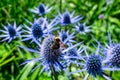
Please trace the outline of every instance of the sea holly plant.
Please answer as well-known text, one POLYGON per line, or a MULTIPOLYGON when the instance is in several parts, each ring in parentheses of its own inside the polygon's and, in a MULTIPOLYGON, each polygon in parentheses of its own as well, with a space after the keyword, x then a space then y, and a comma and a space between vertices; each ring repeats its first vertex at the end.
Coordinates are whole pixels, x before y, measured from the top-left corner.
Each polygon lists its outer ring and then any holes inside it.
MULTIPOLYGON (((88 34, 87 33, 91 32, 90 35, 93 35, 94 32, 92 26, 87 26, 85 22, 82 20, 80 20, 84 18, 80 15, 78 15, 74 17, 75 13, 75 8, 73 11, 66 9, 66 10, 62 12, 62 8, 61 7, 63 2, 60 0, 60 12, 57 8, 57 10, 55 14, 54 13, 47 15, 54 8, 47 5, 47 6, 41 3, 35 8, 34 9, 30 9, 31 13, 33 13, 34 17, 35 18, 31 17, 33 19, 32 22, 27 19, 24 20, 29 24, 24 23, 20 24, 24 26, 18 26, 18 28, 15 21, 13 25, 9 23, 7 24, 9 25, 2 25, 3 29, 0 29, 0 42, 2 42, 6 41, 9 43, 15 39, 19 37, 22 37, 18 40, 20 40, 19 45, 16 45, 20 48, 15 49, 15 52, 19 51, 20 53, 24 53, 25 62, 24 63, 22 58, 22 62, 23 62, 20 66, 20 68, 24 67, 20 72, 19 76, 17 76, 17 80, 20 78, 20 80, 22 80, 27 79, 26 77, 30 75, 27 75, 33 73, 33 76, 29 78, 28 79, 33 79, 34 73, 35 73, 39 72, 40 74, 47 73, 45 74, 50 73, 52 80, 57 80, 59 79, 59 75, 64 75, 65 73, 65 77, 67 76, 70 80, 73 79, 77 79, 73 77, 75 73, 80 73, 85 74, 81 77, 85 79, 83 80, 92 79, 88 76, 92 76, 93 79, 99 79, 98 76, 107 80, 111 80, 113 79, 112 74, 113 71, 119 71, 120 69, 120 43, 116 44, 112 42, 110 34, 108 32, 109 44, 105 43, 105 46, 101 45, 102 44, 98 41, 93 37, 92 37, 90 41, 86 39, 86 41, 81 39, 81 35, 83 37, 88 34), (93 39, 98 43, 98 47, 94 45, 95 49, 94 50, 96 51, 89 51, 91 46, 89 45, 93 39), (25 54, 21 48, 25 50, 26 52, 28 51, 33 53, 34 54, 30 55, 32 57, 27 56, 30 54, 25 54), (30 43, 29 47, 25 46, 27 42, 28 44, 30 43), (87 46, 89 48, 87 48, 83 46, 87 46), (24 46, 24 41, 26 43, 24 46), (76 69, 76 71, 73 70, 76 69), (109 74, 110 71, 110 76, 109 74)), ((108 14, 104 13, 104 18, 105 17, 108 17, 108 20, 110 17, 111 22, 117 23, 119 26, 119 22, 120 21, 115 18, 114 17, 113 21, 111 15, 107 16, 106 15, 108 14)), ((86 17, 89 18, 89 15, 92 16, 94 9, 96 12, 96 9, 100 6, 96 4, 90 12, 88 10, 88 13, 86 17)), ((10 53, 4 56, 3 57, 1 61, 0 59, 0 67, 5 58, 9 56, 12 51, 10 51, 10 53)), ((103 15, 99 16, 99 21, 98 26, 104 20, 103 15)), ((16 58, 13 60, 19 60, 18 56, 12 54, 12 56, 16 58)), ((7 8, 2 8, 2 10, 6 13, 10 11, 5 9, 7 8)), ((117 14, 119 14, 119 11, 115 11, 112 15, 117 14)), ((106 10, 108 8, 104 8, 108 13, 112 10, 106 10)), ((98 27, 96 31, 97 32, 102 27, 98 27)), ((74 5, 72 3, 73 7, 77 5, 76 1, 74 5)), ((11 68, 12 74, 13 72, 13 65, 11 68)), ((103 13, 97 13, 96 17, 97 16, 103 13)), ((105 5, 105 2, 102 2, 102 5, 105 5)), ((106 6, 112 7, 110 5, 110 4, 106 6)), ((6 62, 2 64, 7 64, 5 63, 9 61, 5 61, 6 62)), ((87 10, 87 8, 85 9, 86 8, 83 9, 87 10)), ((12 61, 10 57, 10 61, 12 61)), ((95 23, 98 22, 97 20, 95 23)), ((98 33, 97 38, 99 35, 98 33)), ((1 70, 3 69, 1 68, 0 69, 1 70)), ((75 1, 70 1, 73 2, 75 1)), ((78 4, 77 7, 79 6, 78 4)), ((90 4, 89 7, 91 6, 90 4)), ((108 24, 107 27, 109 26, 108 24)), ((105 28, 108 29, 110 28, 105 28)), ((104 30, 103 33, 104 35, 104 30)))
POLYGON ((88 80, 86 79, 90 76, 88 75, 92 75, 95 80, 97 76, 98 75, 108 80, 112 80, 112 78, 107 75, 104 71, 111 71, 120 70, 118 67, 118 69, 114 68, 110 68, 109 66, 104 66, 104 58, 99 54, 100 48, 99 50, 100 45, 100 43, 97 48, 96 52, 90 55, 87 53, 86 48, 85 50, 86 58, 84 57, 80 59, 83 59, 84 63, 80 65, 84 66, 83 67, 83 69, 74 71, 69 73, 71 74, 81 72, 87 72, 86 77, 85 75, 84 80, 88 80))
POLYGON ((20 65, 22 65, 33 62, 37 63, 37 62, 39 63, 38 66, 35 67, 32 71, 32 72, 36 69, 41 66, 43 66, 43 67, 40 72, 41 73, 44 71, 48 72, 49 70, 52 76, 53 76, 55 80, 58 80, 58 78, 56 74, 56 72, 60 72, 61 70, 66 71, 65 66, 64 68, 63 61, 65 64, 66 59, 71 58, 73 57, 69 55, 67 55, 66 54, 67 58, 63 57, 65 56, 65 51, 66 52, 70 50, 75 47, 76 47, 82 43, 78 43, 65 49, 62 48, 66 48, 64 46, 64 42, 63 44, 59 37, 55 37, 51 35, 50 35, 44 39, 41 45, 41 47, 40 52, 36 50, 21 46, 21 48, 25 49, 32 52, 40 53, 41 57, 40 55, 40 58, 36 58, 26 61, 25 62, 20 65))

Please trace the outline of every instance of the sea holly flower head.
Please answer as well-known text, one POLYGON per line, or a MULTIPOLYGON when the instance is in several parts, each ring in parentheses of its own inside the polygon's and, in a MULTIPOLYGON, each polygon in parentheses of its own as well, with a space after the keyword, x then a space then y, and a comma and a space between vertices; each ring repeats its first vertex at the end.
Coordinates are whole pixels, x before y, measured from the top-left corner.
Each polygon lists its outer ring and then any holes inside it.
POLYGON ((75 36, 74 35, 75 33, 74 32, 70 34, 69 31, 70 30, 66 31, 60 31, 58 32, 60 39, 64 42, 62 43, 75 42, 74 40, 75 36))
POLYGON ((44 4, 39 4, 37 8, 33 9, 30 9, 30 11, 34 13, 40 15, 38 16, 42 16, 44 14, 49 13, 47 12, 51 11, 52 7, 48 8, 48 4, 47 6, 44 6, 44 4))
POLYGON ((86 23, 80 24, 79 22, 77 26, 75 26, 75 31, 76 31, 81 34, 85 34, 91 31, 90 28, 90 26, 86 26, 86 23))
POLYGON ((62 25, 66 25, 73 24, 81 20, 83 18, 80 16, 73 17, 73 16, 75 12, 74 10, 71 14, 70 14, 68 10, 66 8, 66 10, 62 15, 59 11, 58 14, 59 12, 58 18, 58 22, 62 25))
POLYGON ((111 66, 115 67, 119 67, 120 69, 120 44, 116 44, 118 45, 115 45, 111 51, 111 57, 109 61, 108 62, 111 66))
MULTIPOLYGON (((66 52, 64 57, 66 60, 66 61, 65 65, 70 66, 71 64, 75 64, 76 66, 80 66, 79 60, 81 59, 82 61, 81 56, 81 54, 83 51, 81 44, 82 46, 82 41, 80 45, 78 45, 81 47, 77 48, 76 47, 78 47, 77 45, 75 48, 73 48, 71 49, 66 52)), ((72 46, 74 45, 70 43, 69 42, 68 47, 72 46)))
POLYGON ((29 27, 26 25, 23 26, 28 30, 24 30, 24 32, 29 33, 21 36, 25 38, 21 41, 32 40, 31 42, 36 42, 34 43, 40 44, 38 42, 40 41, 41 43, 41 39, 45 37, 46 36, 48 36, 51 32, 52 34, 52 31, 57 29, 59 28, 53 28, 57 23, 56 24, 55 19, 53 20, 49 23, 48 23, 46 18, 42 19, 44 18, 40 18, 38 19, 34 19, 34 23, 30 22, 31 21, 25 20, 32 26, 30 27, 29 27))
POLYGON ((33 24, 32 27, 32 33, 35 38, 40 38, 43 34, 43 32, 40 25, 36 24, 33 24))
POLYGON ((109 43, 107 44, 106 42, 106 47, 102 47, 104 46, 100 47, 104 50, 103 51, 102 53, 106 56, 105 57, 104 63, 108 63, 106 64, 110 67, 116 68, 120 68, 120 44, 116 44, 112 42, 111 37, 109 31, 108 33, 108 37, 109 43))
POLYGON ((91 55, 88 59, 86 63, 87 70, 89 74, 92 74, 95 78, 97 73, 98 74, 102 76, 102 65, 100 57, 97 55, 93 55, 95 54, 91 55))
POLYGON ((2 42, 8 40, 8 43, 12 41, 14 39, 20 35, 21 31, 19 30, 21 30, 21 26, 18 26, 18 29, 16 26, 16 22, 14 22, 14 25, 11 25, 9 22, 7 26, 3 25, 4 29, 5 30, 0 30, 1 33, 2 31, 3 35, 0 36, 2 38, 4 38, 0 41, 2 42))

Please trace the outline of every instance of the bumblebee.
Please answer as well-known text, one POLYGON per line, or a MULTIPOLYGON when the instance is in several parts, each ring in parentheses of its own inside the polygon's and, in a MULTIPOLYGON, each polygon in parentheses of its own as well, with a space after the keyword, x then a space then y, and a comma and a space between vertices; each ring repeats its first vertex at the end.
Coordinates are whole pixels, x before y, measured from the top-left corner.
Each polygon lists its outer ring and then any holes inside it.
POLYGON ((65 49, 67 46, 63 43, 61 41, 59 37, 55 37, 53 43, 50 47, 52 47, 50 48, 55 50, 60 48, 65 49))

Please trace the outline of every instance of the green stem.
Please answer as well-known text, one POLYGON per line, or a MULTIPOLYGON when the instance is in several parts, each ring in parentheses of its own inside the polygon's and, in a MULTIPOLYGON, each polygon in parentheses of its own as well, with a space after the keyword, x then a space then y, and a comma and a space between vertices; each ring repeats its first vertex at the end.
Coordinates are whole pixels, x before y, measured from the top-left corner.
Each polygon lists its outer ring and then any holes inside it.
POLYGON ((60 11, 62 14, 62 0, 60 0, 60 11))
MULTIPOLYGON (((70 80, 73 80, 73 76, 72 73, 69 77, 70 80)), ((70 64, 69 68, 69 72, 73 71, 71 69, 72 65, 70 64)))
POLYGON ((110 77, 112 77, 112 75, 113 71, 110 71, 110 77))
MULTIPOLYGON (((58 76, 57 75, 54 67, 53 64, 51 64, 49 65, 52 73, 52 75, 54 78, 54 80, 58 80, 58 76)), ((53 78, 51 79, 53 80, 53 78)))

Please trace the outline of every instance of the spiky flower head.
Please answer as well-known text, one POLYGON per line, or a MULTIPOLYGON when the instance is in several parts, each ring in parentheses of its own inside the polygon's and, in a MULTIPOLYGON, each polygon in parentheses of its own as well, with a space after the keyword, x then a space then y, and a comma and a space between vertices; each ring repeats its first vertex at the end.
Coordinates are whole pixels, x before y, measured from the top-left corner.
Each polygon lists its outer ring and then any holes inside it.
POLYGON ((66 25, 73 24, 81 20, 83 18, 81 16, 77 16, 73 18, 73 16, 75 12, 74 11, 70 14, 66 8, 66 10, 62 15, 59 11, 58 13, 59 13, 58 19, 60 24, 62 25, 66 25))
POLYGON ((76 42, 72 39, 76 37, 74 35, 75 33, 74 32, 70 34, 69 31, 70 30, 66 31, 62 31, 58 32, 59 34, 59 36, 63 43, 74 42, 76 42))
POLYGON ((81 34, 85 34, 91 31, 90 28, 90 26, 86 26, 86 23, 80 24, 79 22, 77 26, 75 26, 75 30, 81 34))
MULTIPOLYGON (((43 41, 42 48, 41 48, 41 54, 43 54, 44 58, 45 58, 45 60, 49 63, 50 62, 50 63, 53 63, 56 62, 62 53, 61 53, 61 51, 59 47, 58 49, 54 49, 54 48, 52 48, 52 46, 55 42, 54 41, 55 41, 55 38, 53 36, 51 36, 47 38, 43 41)), ((56 42, 56 43, 58 43, 58 45, 60 45, 59 42, 56 42)), ((57 45, 57 44, 56 45, 57 45)))
POLYGON ((8 40, 8 43, 12 41, 10 40, 12 40, 19 36, 21 32, 20 29, 21 31, 21 27, 20 25, 17 29, 16 24, 16 22, 14 22, 14 25, 12 25, 8 23, 8 25, 7 26, 3 25, 3 26, 5 30, 0 30, 2 33, 3 31, 3 35, 0 36, 0 37, 4 39, 1 40, 1 42, 7 40, 8 40))
MULTIPOLYGON (((71 49, 66 52, 64 58, 65 56, 66 61, 65 65, 70 66, 72 64, 76 64, 74 65, 79 66, 81 64, 79 62, 81 58, 81 54, 83 51, 81 44, 82 46, 82 41, 80 45, 79 46, 81 47, 77 48, 76 47, 71 49)), ((74 45, 70 43, 69 42, 68 47, 72 46, 74 45)), ((78 46, 77 45, 77 47, 78 47, 78 46)))
POLYGON ((86 63, 86 67, 89 74, 92 74, 95 78, 97 73, 98 74, 102 76, 102 65, 101 61, 100 56, 96 55, 91 55, 88 59, 86 63))
POLYGON ((44 4, 39 4, 37 8, 33 9, 30 9, 30 11, 34 13, 39 15, 40 16, 49 12, 52 8, 53 7, 48 8, 48 4, 47 6, 44 6, 44 4))
POLYGON ((112 48, 109 52, 108 54, 107 52, 107 55, 109 58, 108 64, 110 64, 110 66, 116 67, 120 67, 120 44, 117 44, 113 47, 112 48))
POLYGON ((43 32, 40 25, 36 24, 33 24, 32 27, 32 31, 33 37, 38 38, 40 38, 43 34, 43 32))
POLYGON ((107 44, 106 42, 106 47, 103 47, 101 44, 102 47, 101 48, 103 49, 103 53, 105 56, 105 58, 104 63, 105 63, 110 67, 112 67, 117 68, 115 67, 120 68, 120 44, 116 44, 112 42, 111 37, 109 31, 108 33, 108 37, 109 43, 107 44))
POLYGON ((42 18, 36 19, 35 18, 34 23, 31 23, 30 21, 26 20, 29 24, 30 23, 31 27, 29 27, 26 25, 23 26, 28 30, 25 30, 23 31, 29 33, 21 36, 25 38, 21 41, 32 40, 31 42, 36 42, 34 43, 40 44, 38 42, 40 41, 41 43, 41 39, 48 35, 54 30, 59 29, 57 28, 53 28, 53 25, 54 27, 57 23, 56 24, 55 19, 51 21, 52 22, 48 24, 47 20, 45 19, 47 18, 42 19, 44 18, 40 19, 42 18))

